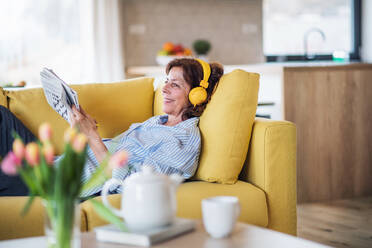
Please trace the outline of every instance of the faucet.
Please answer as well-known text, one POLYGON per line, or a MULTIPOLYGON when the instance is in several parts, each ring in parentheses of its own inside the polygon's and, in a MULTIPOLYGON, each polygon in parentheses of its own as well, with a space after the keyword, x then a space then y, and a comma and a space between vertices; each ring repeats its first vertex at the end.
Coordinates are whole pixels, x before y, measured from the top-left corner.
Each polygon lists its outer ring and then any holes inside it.
POLYGON ((311 55, 311 57, 308 53, 308 38, 311 33, 316 32, 320 34, 321 34, 323 41, 327 40, 326 39, 325 33, 320 29, 318 28, 311 28, 305 33, 303 38, 304 46, 304 56, 306 60, 310 60, 315 58, 315 55, 311 55))

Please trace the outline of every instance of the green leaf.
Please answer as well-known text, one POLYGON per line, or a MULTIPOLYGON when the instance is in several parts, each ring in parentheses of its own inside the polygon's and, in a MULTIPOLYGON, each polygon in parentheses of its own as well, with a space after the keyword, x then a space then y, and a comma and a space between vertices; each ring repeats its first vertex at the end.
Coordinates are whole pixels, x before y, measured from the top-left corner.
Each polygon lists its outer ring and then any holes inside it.
POLYGON ((13 128, 11 132, 13 139, 17 139, 17 138, 21 140, 22 140, 23 143, 23 140, 19 135, 13 128))
POLYGON ((117 216, 108 208, 100 202, 94 199, 90 199, 92 200, 88 200, 92 203, 95 210, 102 218, 111 223, 117 226, 120 230, 124 231, 128 231, 128 229, 125 225, 122 219, 121 219, 117 216))
POLYGON ((106 175, 105 176, 105 171, 108 164, 109 157, 107 155, 106 157, 102 162, 97 168, 93 174, 89 179, 87 182, 85 182, 82 188, 82 192, 83 192, 97 186, 101 185, 108 179, 106 175))
POLYGON ((21 213, 21 216, 24 217, 29 210, 30 207, 33 201, 35 196, 34 195, 30 195, 32 196, 28 197, 28 199, 21 213))
POLYGON ((28 187, 32 195, 33 194, 37 194, 37 188, 35 184, 35 180, 33 178, 31 173, 33 169, 25 167, 27 168, 21 169, 19 171, 19 175, 20 173, 21 177, 25 183, 28 187))

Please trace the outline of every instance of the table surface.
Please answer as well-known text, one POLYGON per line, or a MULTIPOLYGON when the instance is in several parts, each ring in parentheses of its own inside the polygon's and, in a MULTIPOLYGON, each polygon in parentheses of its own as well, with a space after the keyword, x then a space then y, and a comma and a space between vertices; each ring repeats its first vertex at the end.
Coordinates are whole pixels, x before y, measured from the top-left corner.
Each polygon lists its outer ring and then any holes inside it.
MULTIPOLYGON (((169 247, 186 248, 193 247, 216 248, 239 247, 247 247, 251 248, 258 247, 309 247, 314 248, 319 247, 329 247, 324 245, 306 240, 264 228, 242 223, 237 223, 233 232, 230 237, 221 239, 216 239, 209 236, 204 229, 200 221, 197 221, 196 229, 193 231, 164 242, 157 244, 151 247, 169 247)), ((36 247, 47 247, 46 239, 43 235, 39 237, 36 237, 17 239, 12 240, 0 241, 0 247, 15 248, 20 248, 25 247, 29 248, 36 247)), ((85 233, 82 233, 82 248, 107 248, 130 247, 137 247, 128 245, 101 242, 95 241, 95 232, 89 232, 85 233)))

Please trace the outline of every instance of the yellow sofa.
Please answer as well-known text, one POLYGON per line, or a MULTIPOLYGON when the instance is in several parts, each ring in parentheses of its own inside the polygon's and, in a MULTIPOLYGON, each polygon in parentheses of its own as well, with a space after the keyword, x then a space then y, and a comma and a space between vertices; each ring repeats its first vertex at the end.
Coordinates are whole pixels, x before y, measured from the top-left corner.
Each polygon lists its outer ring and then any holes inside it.
MULTIPOLYGON (((215 164, 204 164, 210 160, 205 159, 207 153, 213 153, 213 146, 203 146, 200 158, 202 169, 198 169, 197 175, 190 181, 182 184, 177 192, 178 216, 183 217, 201 219, 201 200, 206 197, 218 195, 233 195, 239 198, 241 206, 240 221, 253 224, 286 233, 296 235, 296 129, 294 124, 286 121, 276 121, 259 118, 254 119, 253 114, 251 126, 238 125, 234 134, 247 133, 246 141, 235 144, 232 153, 234 161, 238 161, 238 167, 239 176, 236 180, 229 178, 223 179, 221 184, 214 176, 209 178, 205 169, 210 165, 212 169, 215 164), (244 156, 240 161, 234 153, 237 149, 242 151, 244 156)), ((160 106, 162 101, 159 90, 154 91, 152 78, 137 78, 118 83, 74 85, 73 87, 78 93, 80 102, 87 112, 91 114, 100 124, 99 130, 102 137, 112 137, 127 129, 131 123, 143 121, 156 114, 161 114, 160 106)), ((42 89, 4 90, 0 88, 0 104, 10 109, 32 132, 36 133, 39 125, 45 121, 50 122, 54 130, 54 142, 57 146, 58 152, 62 151, 62 132, 68 125, 47 103, 43 94, 42 89)), ((0 197, 0 240, 32 236, 43 235, 43 210, 40 199, 36 200, 27 216, 22 218, 19 214, 28 197, 0 197)), ((223 76, 223 84, 216 89, 215 98, 222 97, 223 101, 234 101, 233 95, 223 96, 224 92, 235 86, 234 81, 242 81, 240 87, 252 82, 257 86, 248 89, 257 97, 245 101, 254 103, 250 109, 255 111, 257 103, 258 75, 237 70, 223 76)), ((81 230, 89 231, 96 226, 106 223, 94 211, 91 204, 87 201, 81 204, 81 230)), ((201 124, 202 143, 208 144, 210 137, 205 130, 205 122, 202 115, 201 124)), ((120 195, 111 195, 110 199, 113 205, 118 207, 120 203, 120 195)), ((213 111, 202 114, 213 120, 213 111)), ((223 161, 225 153, 220 153, 215 159, 223 161)), ((242 89, 236 89, 232 94, 238 94, 242 89)), ((245 112, 238 112, 237 115, 245 115, 245 112)), ((219 105, 215 108, 223 108, 219 105)), ((231 134, 225 134, 230 138, 231 134)), ((224 172, 222 167, 222 178, 224 172)))

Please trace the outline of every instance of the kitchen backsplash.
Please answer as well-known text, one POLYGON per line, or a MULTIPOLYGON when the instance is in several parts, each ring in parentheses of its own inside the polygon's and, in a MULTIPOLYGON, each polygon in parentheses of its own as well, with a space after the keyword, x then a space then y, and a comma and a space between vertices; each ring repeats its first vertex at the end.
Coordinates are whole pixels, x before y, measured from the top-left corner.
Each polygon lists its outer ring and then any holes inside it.
POLYGON ((156 52, 161 49, 164 42, 180 43, 187 47, 191 48, 193 41, 197 39, 206 39, 211 42, 212 48, 208 56, 212 60, 219 61, 224 64, 242 64, 260 62, 264 60, 262 44, 262 0, 122 0, 120 4, 124 29, 123 38, 125 50, 125 62, 127 67, 133 66, 156 65, 156 52))

